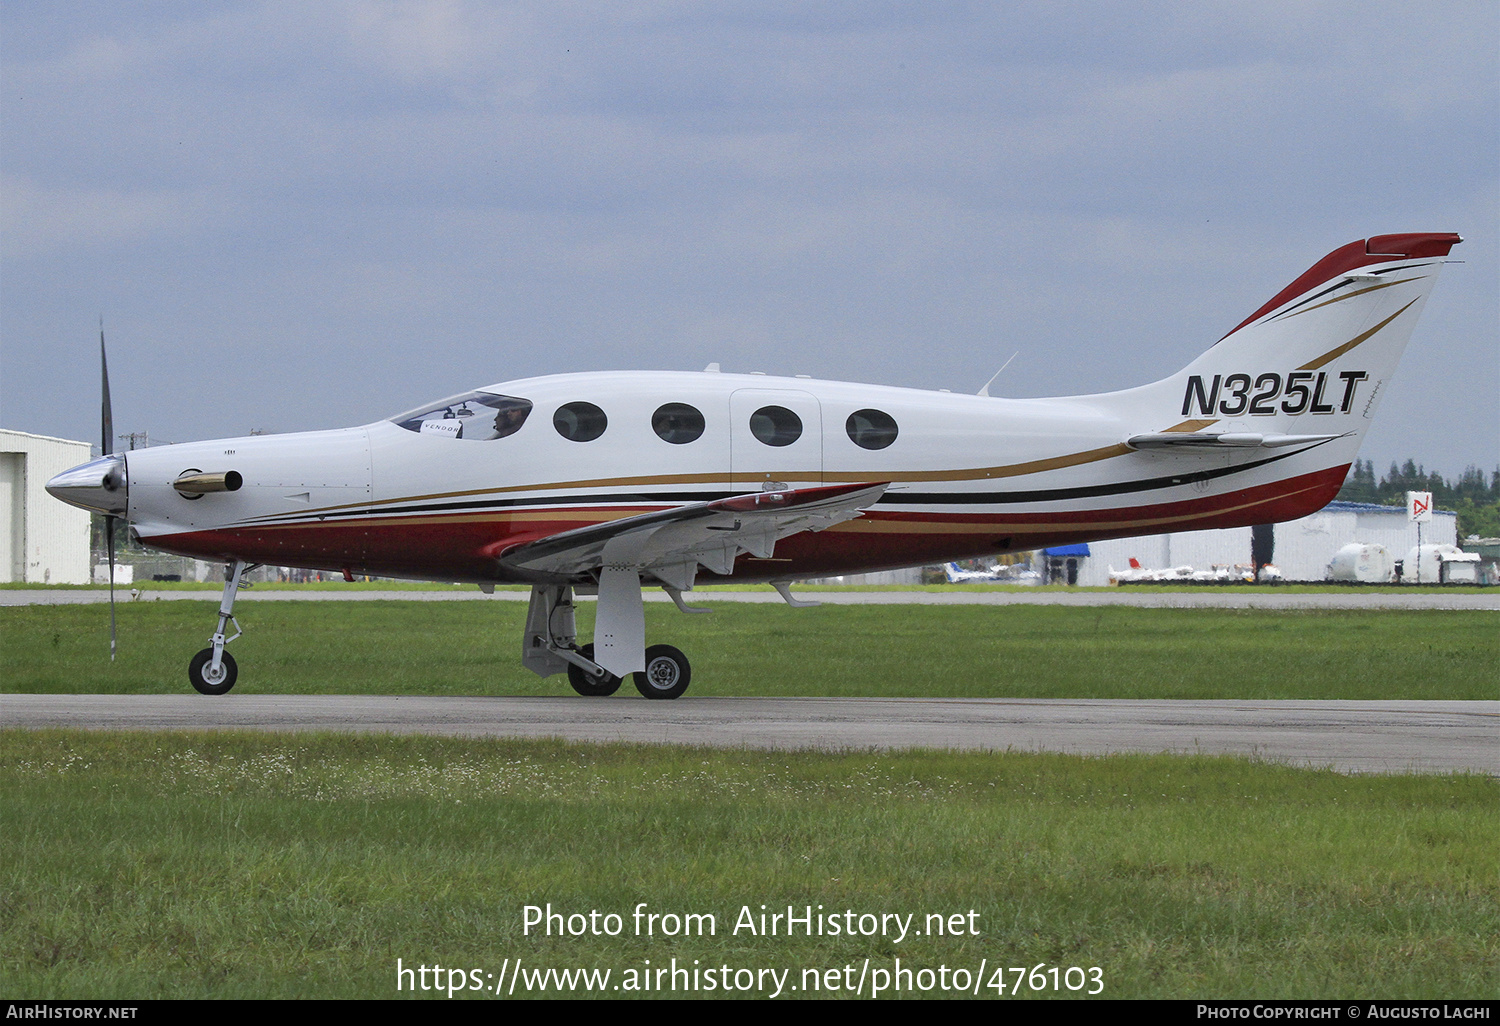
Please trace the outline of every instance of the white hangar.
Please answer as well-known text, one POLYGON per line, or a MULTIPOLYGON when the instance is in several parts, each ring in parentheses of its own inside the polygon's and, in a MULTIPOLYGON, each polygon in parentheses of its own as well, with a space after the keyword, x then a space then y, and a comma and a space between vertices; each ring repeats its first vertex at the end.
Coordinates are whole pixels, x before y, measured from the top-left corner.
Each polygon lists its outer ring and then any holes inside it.
POLYGON ((90 459, 90 444, 0 428, 0 546, 0 582, 87 584, 90 580, 90 513, 57 501, 45 491, 45 483, 59 473, 90 459))

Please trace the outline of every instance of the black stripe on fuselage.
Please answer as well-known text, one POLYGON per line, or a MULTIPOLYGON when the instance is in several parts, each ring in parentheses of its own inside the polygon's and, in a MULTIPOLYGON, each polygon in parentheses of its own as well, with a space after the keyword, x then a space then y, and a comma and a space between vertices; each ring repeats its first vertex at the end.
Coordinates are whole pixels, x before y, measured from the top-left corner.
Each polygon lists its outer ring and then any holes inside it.
POLYGON ((1168 488, 1232 475, 1270 464, 1324 444, 1320 442, 1312 446, 1239 466, 1219 468, 1158 478, 1074 488, 1003 492, 967 493, 907 493, 888 490, 877 504, 950 504, 954 505, 1018 503, 1097 497, 1168 488))
MULTIPOLYGON (((875 504, 889 506, 954 505, 1003 505, 1098 497, 1159 490, 1225 477, 1262 467, 1310 450, 1326 443, 1319 443, 1235 467, 1222 467, 1149 479, 1077 487, 1015 491, 965 492, 919 492, 887 491, 875 504)), ((656 505, 667 503, 708 502, 748 493, 742 492, 656 492, 652 493, 570 495, 488 500, 483 502, 434 503, 396 509, 355 509, 319 514, 322 521, 372 517, 391 518, 429 514, 464 513, 523 507, 545 510, 551 507, 575 507, 581 505, 656 505)))

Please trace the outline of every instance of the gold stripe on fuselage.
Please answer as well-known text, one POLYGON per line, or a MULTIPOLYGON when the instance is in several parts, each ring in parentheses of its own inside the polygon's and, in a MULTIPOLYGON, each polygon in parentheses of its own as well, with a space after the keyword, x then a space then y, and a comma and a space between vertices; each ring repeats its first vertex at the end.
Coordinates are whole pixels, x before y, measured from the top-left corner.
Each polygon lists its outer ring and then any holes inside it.
MULTIPOLYGON (((487 495, 523 492, 556 492, 606 488, 702 484, 717 484, 732 491, 727 473, 706 474, 679 474, 587 479, 483 488, 358 502, 273 515, 278 518, 293 517, 306 518, 341 510, 426 501, 459 499, 487 495)), ((980 480, 1036 473, 1094 462, 1127 454, 1133 450, 1121 443, 1114 446, 1014 465, 947 471, 823 472, 818 475, 826 482, 898 482, 980 480)), ((758 479, 766 475, 778 480, 808 479, 809 471, 776 472, 758 471, 734 475, 758 479)))
MULTIPOLYGON (((729 475, 722 473, 699 473, 587 479, 536 484, 526 484, 407 496, 382 500, 372 500, 271 515, 265 519, 274 522, 295 518, 302 521, 325 514, 346 510, 416 502, 461 499, 479 496, 524 492, 547 492, 605 488, 703 484, 717 484, 731 490, 729 475)), ((825 471, 819 475, 825 483, 927 482, 985 480, 1029 475, 1111 459, 1134 451, 1122 443, 1105 447, 1015 464, 945 471, 825 471)), ((734 475, 745 478, 768 476, 778 480, 805 480, 809 472, 768 472, 758 471, 734 475)), ((1214 420, 1183 421, 1164 430, 1170 432, 1195 431, 1212 424, 1214 420)))

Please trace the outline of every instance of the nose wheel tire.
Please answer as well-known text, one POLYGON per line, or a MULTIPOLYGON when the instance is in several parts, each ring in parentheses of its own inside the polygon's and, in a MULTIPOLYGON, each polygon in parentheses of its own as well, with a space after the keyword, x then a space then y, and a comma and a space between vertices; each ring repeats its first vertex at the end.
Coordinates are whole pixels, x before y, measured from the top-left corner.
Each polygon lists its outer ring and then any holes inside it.
POLYGON ((675 699, 687 690, 691 677, 690 663, 681 651, 670 645, 656 645, 648 648, 645 653, 645 671, 633 673, 633 681, 638 691, 648 699, 675 699))
MULTIPOLYGON (((596 677, 589 674, 582 668, 569 663, 567 671, 570 683, 577 693, 586 697, 604 697, 614 694, 621 686, 622 678, 606 672, 602 677, 596 677)), ((594 646, 591 642, 578 650, 586 659, 593 660, 594 646)))
POLYGON ((237 680, 237 668, 235 660, 227 651, 222 653, 218 673, 213 673, 211 669, 213 654, 213 648, 206 648, 195 655, 190 662, 188 671, 190 680, 194 688, 199 692, 206 695, 222 695, 231 690, 237 680))

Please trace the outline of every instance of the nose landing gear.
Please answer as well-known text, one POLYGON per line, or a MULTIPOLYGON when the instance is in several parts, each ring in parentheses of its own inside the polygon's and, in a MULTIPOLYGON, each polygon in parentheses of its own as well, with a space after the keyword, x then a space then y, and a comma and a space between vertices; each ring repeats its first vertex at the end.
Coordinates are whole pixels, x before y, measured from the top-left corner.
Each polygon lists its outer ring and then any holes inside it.
POLYGON ((197 653, 189 663, 188 673, 191 684, 199 692, 206 695, 221 695, 227 693, 237 681, 237 665, 232 656, 224 650, 226 644, 239 637, 242 631, 232 613, 233 607, 244 571, 255 569, 260 565, 237 560, 226 582, 219 610, 217 628, 211 638, 211 646, 197 653), (225 637, 225 629, 228 624, 234 625, 235 634, 225 637))

